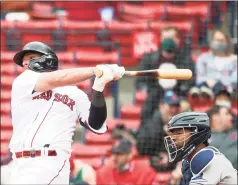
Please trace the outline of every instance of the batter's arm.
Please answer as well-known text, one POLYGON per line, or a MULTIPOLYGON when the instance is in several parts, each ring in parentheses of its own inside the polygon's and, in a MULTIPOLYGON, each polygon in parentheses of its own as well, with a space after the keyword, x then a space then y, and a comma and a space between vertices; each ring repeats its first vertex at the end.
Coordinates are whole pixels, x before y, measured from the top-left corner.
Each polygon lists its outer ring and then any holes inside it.
POLYGON ((84 68, 76 68, 59 70, 51 72, 47 72, 41 73, 40 74, 36 82, 34 89, 34 91, 39 92, 44 92, 52 89, 58 87, 62 86, 73 85, 85 80, 86 80, 94 76, 94 72, 95 68, 93 67, 88 67, 84 68))
POLYGON ((107 109, 105 99, 103 93, 104 92, 98 92, 100 91, 93 90, 93 95, 91 103, 89 115, 88 122, 91 127, 96 130, 100 129, 104 123, 107 117, 107 109))

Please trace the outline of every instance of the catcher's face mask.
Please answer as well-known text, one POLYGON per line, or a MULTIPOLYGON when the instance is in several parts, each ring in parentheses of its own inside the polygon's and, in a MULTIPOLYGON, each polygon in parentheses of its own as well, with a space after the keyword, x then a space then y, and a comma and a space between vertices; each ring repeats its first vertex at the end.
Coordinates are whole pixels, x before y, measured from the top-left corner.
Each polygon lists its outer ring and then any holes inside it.
MULTIPOLYGON (((175 127, 172 129, 168 130, 169 136, 164 137, 165 147, 168 153, 169 161, 170 162, 174 162, 177 158, 177 157, 181 155, 186 147, 186 145, 189 141, 190 139, 196 132, 190 132, 191 126, 190 129, 186 129, 185 127, 175 127)), ((195 129, 196 131, 196 128, 195 129)))

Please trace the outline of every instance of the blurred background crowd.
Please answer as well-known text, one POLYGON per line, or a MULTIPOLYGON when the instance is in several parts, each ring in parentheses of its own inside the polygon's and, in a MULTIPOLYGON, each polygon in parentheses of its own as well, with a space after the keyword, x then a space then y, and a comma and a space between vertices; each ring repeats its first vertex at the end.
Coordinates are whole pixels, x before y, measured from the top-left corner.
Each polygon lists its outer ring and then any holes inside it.
MULTIPOLYGON (((109 109, 109 115, 107 120, 108 132, 102 135, 97 135, 78 126, 74 138, 71 160, 71 184, 144 184, 179 185, 181 177, 181 163, 170 164, 165 150, 163 138, 167 135, 166 125, 171 117, 181 112, 188 111, 196 111, 207 112, 211 121, 212 135, 209 143, 218 149, 232 162, 233 166, 237 169, 237 10, 237 1, 163 1, 151 2, 145 1, 103 2, 73 2, 61 1, 44 2, 28 1, 22 2, 2 1, 1 6, 1 148, 1 180, 3 185, 11 169, 11 156, 8 149, 8 145, 12 132, 10 105, 11 84, 13 80, 23 70, 12 63, 12 56, 28 42, 33 41, 43 41, 55 50, 60 60, 60 68, 66 68, 82 66, 93 66, 103 63, 117 63, 131 70, 139 69, 140 70, 164 68, 187 68, 192 70, 194 74, 192 80, 172 80, 156 79, 149 77, 140 77, 136 78, 126 77, 108 86, 105 92, 109 109)), ((78 87, 85 91, 90 97, 92 80, 88 80, 79 84, 78 87)))

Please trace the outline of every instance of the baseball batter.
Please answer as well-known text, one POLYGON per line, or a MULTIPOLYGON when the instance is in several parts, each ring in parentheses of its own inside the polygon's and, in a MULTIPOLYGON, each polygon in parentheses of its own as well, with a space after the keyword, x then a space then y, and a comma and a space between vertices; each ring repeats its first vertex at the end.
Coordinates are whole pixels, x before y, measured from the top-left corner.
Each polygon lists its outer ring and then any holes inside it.
POLYGON ((183 159, 182 164, 182 172, 183 176, 180 184, 185 185, 219 185, 217 184, 226 185, 233 185, 237 184, 237 171, 233 167, 230 161, 221 153, 215 148, 209 145, 208 139, 210 138, 211 134, 209 119, 208 115, 206 113, 190 112, 185 112, 175 116, 169 121, 168 126, 169 135, 164 138, 166 147, 169 157, 169 162, 175 162, 179 161, 183 159))
POLYGON ((14 62, 25 69, 14 81, 12 85, 11 104, 13 132, 9 147, 13 157, 14 166, 8 184, 69 184, 69 178, 70 172, 69 159, 71 152, 72 137, 77 123, 97 134, 103 134, 108 130, 105 122, 107 115, 107 110, 103 92, 105 85, 110 81, 119 79, 125 74, 125 69, 116 65, 99 65, 94 68, 78 68, 58 70, 58 58, 52 49, 44 43, 38 42, 30 42, 24 46, 23 50, 17 53, 14 57, 14 62), (96 77, 93 86, 93 95, 91 103, 86 94, 74 85, 82 81, 93 77, 96 68, 100 69, 104 75, 100 78, 96 77))

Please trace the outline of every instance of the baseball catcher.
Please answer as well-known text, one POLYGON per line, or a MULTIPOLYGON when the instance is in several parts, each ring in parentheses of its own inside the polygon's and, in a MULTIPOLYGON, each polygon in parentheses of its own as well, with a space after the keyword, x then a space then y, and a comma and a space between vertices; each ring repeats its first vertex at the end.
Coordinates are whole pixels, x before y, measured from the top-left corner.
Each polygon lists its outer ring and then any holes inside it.
POLYGON ((209 118, 206 113, 190 112, 185 112, 179 114, 175 116, 169 121, 168 125, 168 129, 169 135, 164 138, 165 144, 166 149, 168 153, 170 162, 177 162, 182 160, 182 172, 183 176, 180 184, 185 185, 219 185, 217 184, 233 185, 237 184, 237 171, 233 167, 230 161, 220 152, 215 148, 209 145, 208 141, 211 135, 211 132, 209 118))

